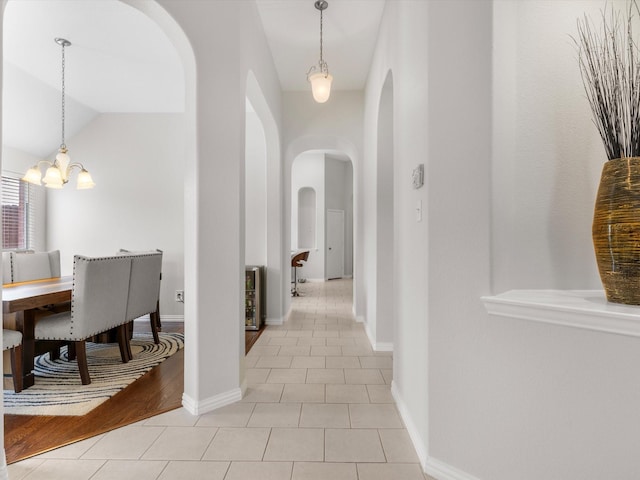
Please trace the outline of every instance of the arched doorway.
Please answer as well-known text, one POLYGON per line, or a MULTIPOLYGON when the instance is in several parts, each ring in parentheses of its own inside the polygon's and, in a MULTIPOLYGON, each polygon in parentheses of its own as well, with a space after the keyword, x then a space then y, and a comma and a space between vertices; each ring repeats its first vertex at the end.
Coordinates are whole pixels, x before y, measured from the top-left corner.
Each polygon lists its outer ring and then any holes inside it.
MULTIPOLYGON (((166 161, 165 165, 160 166, 159 157, 155 156, 153 165, 153 172, 156 177, 151 179, 147 178, 144 188, 155 189, 154 192, 167 188, 157 178, 164 167, 169 167, 164 173, 163 180, 170 179, 172 184, 167 186, 170 187, 175 184, 175 164, 173 163, 178 157, 184 160, 184 164, 180 164, 181 171, 185 172, 184 178, 191 178, 190 172, 195 163, 193 137, 187 138, 189 134, 185 132, 195 132, 195 129, 188 127, 195 124, 195 108, 193 108, 195 101, 193 100, 195 63, 193 60, 193 54, 186 38, 173 19, 160 7, 154 2, 147 2, 141 5, 137 2, 119 1, 115 1, 100 3, 100 7, 109 8, 114 14, 114 18, 122 16, 130 19, 133 16, 141 17, 146 19, 145 26, 153 30, 158 30, 158 26, 156 22, 163 27, 159 35, 161 39, 166 33, 166 42, 162 42, 164 47, 170 47, 174 46, 178 52, 179 59, 172 66, 172 70, 180 79, 184 78, 184 84, 189 83, 189 79, 192 81, 187 89, 187 95, 182 88, 178 95, 181 98, 187 97, 187 107, 182 106, 182 110, 178 112, 171 119, 171 114, 165 116, 165 118, 161 118, 163 114, 155 115, 155 118, 149 120, 153 123, 155 121, 159 122, 152 126, 149 124, 142 126, 143 121, 139 118, 135 118, 135 111, 129 111, 125 114, 120 115, 119 119, 123 120, 124 115, 129 117, 119 127, 126 130, 126 122, 130 126, 136 126, 131 131, 133 138, 135 130, 139 132, 138 127, 146 131, 148 136, 146 140, 142 139, 138 142, 134 144, 126 144, 126 140, 121 135, 122 144, 118 144, 115 148, 113 142, 104 147, 96 145, 94 149, 96 152, 111 150, 111 153, 116 153, 115 157, 109 158, 109 155, 100 159, 96 158, 100 155, 94 155, 93 160, 95 164, 89 164, 88 160, 82 158, 81 152, 87 150, 86 145, 91 143, 91 134, 96 132, 89 131, 82 134, 86 137, 78 140, 76 150, 72 150, 72 154, 77 156, 73 160, 86 162, 87 168, 91 168, 94 173, 96 180, 98 179, 98 171, 101 170, 100 180, 96 183, 102 183, 102 196, 107 190, 111 198, 111 203, 103 197, 101 201, 103 206, 113 206, 113 199, 117 197, 113 190, 109 190, 109 186, 122 189, 120 199, 127 198, 127 195, 131 196, 131 192, 135 192, 136 188, 129 188, 130 184, 126 183, 136 178, 135 168, 140 167, 142 163, 127 166, 122 164, 122 173, 126 178, 119 177, 119 182, 114 180, 110 174, 117 174, 118 167, 115 167, 126 158, 123 152, 138 160, 143 156, 142 152, 136 148, 146 141, 148 146, 157 147, 165 141, 177 147, 173 152, 167 150, 162 152, 167 156, 162 161, 166 161), (166 138, 154 143, 151 138, 158 138, 162 133, 166 133, 166 138), (139 13, 138 10, 144 10, 149 19, 139 13), (185 136, 176 141, 176 138, 184 134, 185 136), (119 155, 117 149, 121 149, 119 155), (103 165, 99 165, 102 160, 103 165), (125 143, 128 148, 124 147, 125 143)), ((174 189, 178 196, 172 198, 170 194, 165 196, 161 199, 172 206, 177 205, 177 209, 172 210, 170 214, 165 208, 165 219, 172 224, 179 224, 180 228, 176 229, 177 234, 171 238, 178 239, 172 244, 167 256, 165 266, 172 273, 169 275, 165 275, 164 289, 172 290, 176 288, 182 289, 184 281, 183 276, 184 269, 183 265, 182 222, 183 213, 182 202, 182 189, 174 189), (179 248, 175 245, 179 244, 179 248)), ((58 210, 74 213, 71 215, 66 215, 73 221, 81 217, 94 219, 99 217, 96 213, 97 209, 92 209, 90 214, 92 217, 80 211, 84 208, 90 207, 100 197, 101 193, 97 190, 91 199, 87 197, 81 202, 76 198, 74 202, 69 203, 69 192, 63 192, 52 203, 52 207, 58 211, 55 207, 63 206, 58 210), (69 206, 65 207, 65 201, 69 206)), ((83 242, 83 249, 78 249, 72 241, 79 237, 74 235, 67 230, 67 239, 71 238, 71 241, 67 241, 65 245, 69 251, 64 253, 72 256, 74 253, 81 253, 89 255, 100 254, 105 254, 105 252, 117 252, 117 247, 103 243, 98 245, 99 242, 83 242), (90 250, 100 248, 100 253, 90 250)), ((105 118, 110 115, 97 116, 99 121, 96 130, 102 134, 102 140, 106 140, 118 127, 117 122, 118 119, 110 118, 105 118)), ((113 235, 115 229, 110 228, 105 226, 112 234, 111 239, 118 238, 118 242, 122 242, 122 247, 135 249, 140 247, 131 243, 124 230, 122 235, 113 235)), ((71 37, 72 43, 77 42, 75 46, 76 51, 86 53, 91 50, 88 46, 87 36, 83 37, 71 37)), ((182 317, 181 313, 171 308, 164 308, 167 317, 182 317)), ((9 2, 3 1, 2 19, 3 23, 8 20, 7 13, 9 9, 4 7, 14 2, 9 2)), ((55 35, 63 34, 62 30, 52 33, 47 31, 47 42, 53 43, 53 39, 55 35)), ((148 213, 140 204, 136 212, 141 218, 146 218, 148 213)), ((64 229, 66 227, 60 219, 64 217, 57 216, 53 221, 57 223, 60 229, 64 229)), ((85 121, 91 119, 91 116, 82 115, 86 110, 80 109, 80 119, 85 121)), ((106 218, 106 212, 107 208, 103 208, 102 220, 107 223, 113 218, 106 218)), ((69 99, 70 103, 67 112, 71 113, 74 112, 74 101, 69 99)), ((132 194, 134 198, 140 198, 141 193, 140 184, 138 184, 137 193, 132 194)), ((55 24, 55 28, 63 29, 62 23, 53 22, 48 18, 49 22, 55 24)), ((151 237, 144 239, 150 241, 142 248, 149 248, 148 245, 153 244, 151 237)), ((0 478, 6 478, 6 471, 0 470, 0 478)), ((157 201, 153 207, 156 209, 161 209, 164 207, 158 205, 157 201)), ((96 138, 100 140, 100 134, 92 138, 97 143, 96 138)), ((147 157, 152 157, 155 155, 146 151, 147 157)), ((85 81, 85 84, 92 84, 95 88, 94 82, 85 81)), ((20 5, 29 5, 29 2, 20 2, 20 5)), ((99 52, 91 52, 98 58, 99 52)), ((126 223, 123 219, 119 219, 122 225, 126 223)), ((52 8, 56 9, 56 5, 51 2, 52 8)), ((119 83, 126 84, 126 78, 119 83)), ((99 239, 104 241, 107 235, 99 239)), ((165 294, 160 297, 165 298, 169 296, 165 294)), ((119 69, 112 69, 117 74, 119 69)), ((183 85, 182 80, 176 84, 183 85)), ((117 29, 117 27, 112 27, 112 31, 117 29)), ((56 101, 56 111, 59 105, 56 101)), ((131 207, 126 212, 131 213, 131 207)), ((56 242, 58 241, 55 237, 52 241, 56 242)), ((155 247, 162 246, 155 243, 155 247)), ((89 9, 94 7, 86 5, 89 9)), ((69 66, 73 69, 71 61, 69 66)), ((71 60, 70 55, 66 59, 71 60)), ((173 302, 173 297, 171 296, 171 302, 173 302)), ((66 80, 70 80, 69 75, 66 80)), ((106 78, 105 82, 110 82, 106 78)), ((143 169, 148 169, 147 165, 143 169)), ((96 237, 94 231, 94 241, 96 237)), ((38 9, 37 4, 34 8, 38 9)), ((122 214, 123 218, 127 215, 122 214)), ((59 118, 57 115, 53 118, 59 118)), ((8 118, 16 118, 11 116, 8 118)), ((37 12, 41 14, 44 12, 37 12)), ((5 89, 6 85, 2 87, 5 89)), ((107 112, 110 114, 114 112, 107 112)))
POLYGON ((333 151, 311 150, 302 153, 294 159, 291 170, 291 251, 309 250, 309 258, 303 267, 299 267, 298 277, 305 280, 320 281, 353 276, 353 239, 354 235, 353 208, 353 167, 350 157, 341 152, 333 151))
POLYGON ((252 161, 257 171, 247 172, 253 166, 245 163, 245 179, 251 179, 257 190, 253 192, 245 192, 245 210, 248 216, 245 220, 245 231, 247 249, 252 244, 252 251, 245 254, 245 263, 259 262, 266 267, 266 324, 282 324, 283 312, 282 275, 281 265, 282 259, 282 210, 283 206, 282 175, 279 135, 277 125, 254 73, 249 70, 246 87, 246 99, 248 104, 245 137, 245 160, 248 154, 252 156, 252 161), (248 239, 251 234, 250 229, 257 233, 257 238, 248 239), (252 219, 258 221, 256 226, 248 226, 252 219), (255 219, 255 214, 262 215, 262 219, 255 219), (255 209, 250 214, 248 209, 255 209))

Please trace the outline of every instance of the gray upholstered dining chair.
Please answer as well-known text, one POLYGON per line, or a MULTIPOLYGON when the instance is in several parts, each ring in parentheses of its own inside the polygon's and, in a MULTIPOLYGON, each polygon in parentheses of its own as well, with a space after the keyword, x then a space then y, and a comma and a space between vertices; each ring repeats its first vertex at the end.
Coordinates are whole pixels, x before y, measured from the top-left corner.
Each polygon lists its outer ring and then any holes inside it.
POLYGON ((22 333, 19 331, 7 329, 3 329, 3 351, 10 350, 10 357, 14 389, 17 394, 22 391, 23 387, 22 348, 22 333))
POLYGON ((70 360, 77 356, 82 384, 91 384, 86 355, 86 340, 95 335, 117 327, 120 352, 123 362, 128 361, 127 344, 124 326, 129 292, 132 259, 126 256, 98 257, 92 258, 76 255, 74 259, 74 279, 70 312, 64 312, 44 317, 35 325, 35 340, 52 340, 69 342, 70 360))
POLYGON ((60 277, 61 273, 60 260, 60 250, 54 250, 47 252, 35 252, 31 251, 17 252, 13 252, 11 259, 12 282, 16 283, 35 280, 60 277))
POLYGON ((160 250, 141 252, 133 252, 125 250, 120 250, 119 255, 124 255, 132 258, 132 265, 126 317, 127 321, 131 321, 149 313, 152 332, 155 344, 159 344, 159 337, 158 332, 160 328, 159 305, 159 299, 161 279, 162 261, 163 252, 160 250))

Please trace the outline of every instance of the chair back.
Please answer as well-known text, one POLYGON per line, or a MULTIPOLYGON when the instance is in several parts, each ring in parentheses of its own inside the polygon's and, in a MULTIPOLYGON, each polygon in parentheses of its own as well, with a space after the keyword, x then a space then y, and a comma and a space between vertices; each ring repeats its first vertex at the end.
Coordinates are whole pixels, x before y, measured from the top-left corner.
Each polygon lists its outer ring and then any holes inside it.
POLYGON ((72 300, 70 338, 81 340, 110 329, 126 322, 126 314, 129 292, 129 283, 131 272, 131 258, 125 256, 103 257, 92 258, 76 255, 74 259, 74 282, 72 300))
POLYGON ((122 251, 118 254, 131 258, 132 262, 129 290, 129 294, 126 317, 127 321, 136 319, 146 314, 154 312, 157 310, 160 292, 162 261, 163 252, 158 250, 153 252, 130 252, 122 251))
POLYGON ((309 251, 302 251, 293 256, 291 260, 291 266, 294 267, 301 267, 303 266, 302 262, 308 261, 309 251))
POLYGON ((2 252, 2 278, 3 276, 2 284, 8 284, 13 282, 13 271, 12 273, 13 265, 13 258, 14 252, 10 251, 5 251, 7 252, 2 252))
POLYGON ((13 252, 12 261, 12 282, 22 282, 43 279, 60 277, 60 254, 59 250, 45 252, 13 252))

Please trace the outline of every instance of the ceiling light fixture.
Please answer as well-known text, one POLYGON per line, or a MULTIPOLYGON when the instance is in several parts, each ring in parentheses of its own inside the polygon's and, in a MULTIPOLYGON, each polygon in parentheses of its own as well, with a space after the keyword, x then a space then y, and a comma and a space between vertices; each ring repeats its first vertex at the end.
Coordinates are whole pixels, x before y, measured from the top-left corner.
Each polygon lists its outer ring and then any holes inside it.
POLYGON ((329 99, 333 77, 329 73, 327 64, 323 59, 323 12, 328 6, 328 2, 324 0, 317 0, 314 4, 315 8, 320 11, 320 58, 317 66, 313 65, 307 73, 307 80, 311 83, 314 100, 318 103, 324 103, 329 99))
POLYGON ((62 50, 61 65, 62 76, 61 89, 62 93, 61 112, 61 143, 54 162, 43 160, 28 170, 22 180, 26 181, 33 184, 41 185, 41 179, 46 187, 60 189, 68 182, 70 173, 73 168, 78 168, 80 171, 77 178, 77 189, 89 189, 94 187, 95 185, 88 171, 79 163, 71 163, 67 148, 65 142, 65 47, 71 46, 71 42, 63 38, 54 38, 55 42, 60 45, 62 50), (41 177, 40 164, 45 164, 49 166, 46 171, 44 179, 41 177))

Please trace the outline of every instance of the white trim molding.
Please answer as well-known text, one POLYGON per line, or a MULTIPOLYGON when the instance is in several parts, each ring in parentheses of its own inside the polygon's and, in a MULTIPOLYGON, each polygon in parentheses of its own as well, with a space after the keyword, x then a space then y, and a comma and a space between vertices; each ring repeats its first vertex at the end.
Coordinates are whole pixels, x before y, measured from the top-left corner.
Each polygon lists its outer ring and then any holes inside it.
POLYGON ((469 474, 427 455, 428 449, 426 442, 421 436, 417 427, 415 424, 403 399, 395 381, 391 382, 391 392, 396 404, 399 413, 405 425, 410 438, 415 449, 423 472, 439 480, 480 480, 469 474))
MULTIPOLYGON (((161 315, 161 323, 162 321, 171 322, 175 322, 184 323, 184 315, 161 315)), ((148 314, 135 319, 134 322, 149 322, 150 318, 148 314)))
POLYGON ((246 378, 245 378, 242 383, 240 388, 241 390, 241 395, 243 399, 246 394, 247 388, 248 387, 247 384, 246 378))
POLYGON ((424 472, 431 476, 440 480, 479 480, 478 478, 471 475, 436 459, 429 457, 424 468, 424 472))
POLYGON ((371 345, 373 350, 376 351, 393 352, 394 348, 392 342, 377 342, 369 327, 369 324, 365 323, 365 332, 371 345))
POLYGON ((375 336, 372 332, 368 323, 364 322, 363 321, 365 328, 365 332, 369 341, 369 342, 374 350, 375 350, 375 336))
POLYGON ((281 317, 278 317, 274 318, 266 318, 265 323, 265 325, 270 326, 284 325, 283 324, 284 322, 282 318, 281 317))
POLYGON ((602 290, 512 290, 495 296, 485 296, 481 297, 489 314, 505 317, 610 333, 622 335, 640 337, 640 306, 609 303, 602 290))
POLYGON ((378 342, 371 346, 375 351, 384 352, 393 352, 394 350, 394 344, 391 342, 378 342))
POLYGON ((237 388, 209 398, 202 401, 196 401, 184 393, 182 397, 182 405, 191 415, 201 415, 212 411, 216 409, 233 403, 242 399, 242 388, 237 388))
POLYGON ((397 386, 396 382, 392 380, 391 387, 391 392, 396 404, 399 413, 405 425, 410 438, 416 451, 420 463, 424 471, 427 460, 427 446, 425 442, 422 438, 417 427, 414 422, 404 401, 397 386))

